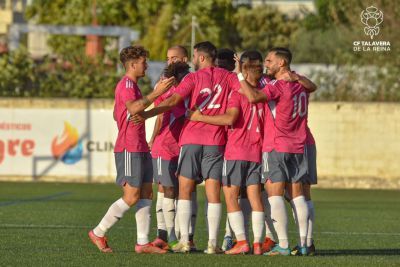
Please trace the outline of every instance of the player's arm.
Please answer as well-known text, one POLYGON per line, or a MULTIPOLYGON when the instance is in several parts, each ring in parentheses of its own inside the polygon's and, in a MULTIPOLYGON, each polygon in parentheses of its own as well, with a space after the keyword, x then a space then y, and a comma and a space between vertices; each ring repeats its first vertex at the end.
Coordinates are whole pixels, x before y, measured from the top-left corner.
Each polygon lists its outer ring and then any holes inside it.
POLYGON ((165 112, 171 109, 180 103, 184 99, 178 94, 174 93, 173 95, 162 102, 156 107, 150 110, 141 112, 140 114, 136 114, 132 117, 132 121, 134 121, 134 123, 140 123, 149 118, 156 116, 165 112))
POLYGON ((315 92, 318 89, 316 85, 312 81, 305 77, 297 74, 297 73, 291 71, 287 71, 287 72, 283 74, 282 79, 286 81, 293 82, 299 82, 304 88, 305 86, 306 91, 309 93, 315 92))
POLYGON ((125 104, 130 114, 133 115, 137 114, 143 111, 150 105, 161 95, 167 91, 174 83, 174 77, 173 77, 166 79, 159 82, 156 87, 152 92, 140 99, 134 100, 128 100, 125 104))
POLYGON ((240 84, 241 89, 240 92, 248 98, 249 102, 254 103, 264 102, 268 100, 266 94, 259 90, 258 90, 250 85, 246 80, 241 71, 242 69, 242 65, 239 58, 235 55, 235 59, 236 63, 235 72, 237 73, 240 84))
POLYGON ((157 135, 158 135, 161 128, 162 122, 163 114, 161 114, 157 116, 156 121, 154 127, 152 136, 148 144, 149 144, 150 149, 151 149, 155 139, 157 135))
POLYGON ((237 119, 239 115, 239 109, 235 107, 227 109, 225 114, 223 114, 212 116, 204 115, 198 110, 195 111, 190 113, 189 118, 190 120, 194 121, 203 122, 209 124, 221 126, 230 126, 234 124, 237 119))

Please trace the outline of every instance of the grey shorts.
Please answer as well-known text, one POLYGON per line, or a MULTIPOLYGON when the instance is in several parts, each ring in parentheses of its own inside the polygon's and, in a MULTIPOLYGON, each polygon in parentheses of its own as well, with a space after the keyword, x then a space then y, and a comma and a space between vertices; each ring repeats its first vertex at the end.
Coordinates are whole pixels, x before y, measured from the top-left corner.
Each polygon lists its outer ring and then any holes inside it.
POLYGON ((139 188, 144 183, 152 183, 153 172, 152 165, 151 157, 149 152, 127 152, 126 150, 123 152, 119 152, 115 153, 115 160, 117 172, 116 183, 122 186, 127 182, 130 186, 139 188))
POLYGON ((245 186, 260 184, 261 182, 261 164, 259 163, 247 161, 237 160, 224 160, 223 170, 222 177, 222 183, 224 186, 228 186, 235 185, 233 186, 247 187, 245 186))
POLYGON ((221 181, 223 164, 224 146, 219 146, 199 145, 189 144, 181 147, 178 164, 177 173, 187 178, 192 179, 198 181, 202 179, 207 179, 209 178, 221 181))
POLYGON ((263 174, 262 183, 264 183, 269 179, 272 183, 279 182, 294 183, 299 182, 303 182, 307 173, 307 161, 304 154, 278 152, 274 150, 267 153, 263 151, 263 174))
POLYGON ((312 185, 317 184, 317 170, 316 159, 317 155, 316 146, 315 144, 310 144, 305 146, 305 156, 307 160, 308 169, 305 177, 304 182, 312 185))
POLYGON ((177 165, 177 161, 164 160, 159 157, 158 158, 154 158, 152 159, 153 165, 153 169, 154 183, 159 184, 166 187, 177 187, 178 185, 178 180, 176 175, 177 165))

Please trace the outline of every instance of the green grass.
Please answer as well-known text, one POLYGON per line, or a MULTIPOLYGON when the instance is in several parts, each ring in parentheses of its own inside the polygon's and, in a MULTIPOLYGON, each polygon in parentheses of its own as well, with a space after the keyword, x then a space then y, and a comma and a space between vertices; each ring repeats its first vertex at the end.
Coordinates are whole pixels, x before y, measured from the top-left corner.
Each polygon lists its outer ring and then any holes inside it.
MULTIPOLYGON (((88 230, 97 224, 112 202, 120 197, 120 187, 110 184, 21 183, 0 182, 0 266, 168 266, 273 266, 400 266, 400 191, 362 190, 329 190, 323 189, 315 190, 313 194, 316 210, 316 219, 315 242, 319 255, 312 257, 283 257, 204 255, 200 253, 185 255, 176 254, 158 255, 138 255, 133 252, 136 236, 134 212, 130 211, 108 234, 109 242, 116 253, 107 255, 101 254, 89 241, 87 234, 88 230)), ((199 213, 195 240, 198 248, 205 248, 207 239, 204 215, 204 189, 199 187, 199 213)), ((156 233, 154 208, 153 204, 151 239, 156 233)), ((294 244, 296 234, 292 223, 290 227, 291 243, 294 244)), ((222 217, 221 229, 224 224, 225 216, 222 217)), ((220 241, 223 234, 221 230, 220 241)))

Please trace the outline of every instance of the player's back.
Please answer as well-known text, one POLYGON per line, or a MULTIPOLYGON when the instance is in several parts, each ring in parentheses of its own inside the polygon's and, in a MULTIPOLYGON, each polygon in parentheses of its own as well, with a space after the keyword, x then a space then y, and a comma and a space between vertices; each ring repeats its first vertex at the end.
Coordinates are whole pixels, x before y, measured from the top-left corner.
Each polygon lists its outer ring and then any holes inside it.
MULTIPOLYGON (((187 75, 177 87, 176 92, 184 98, 189 98, 189 108, 192 110, 199 108, 204 115, 213 116, 220 114, 224 114, 226 110, 228 96, 231 90, 238 90, 240 86, 237 76, 233 73, 221 68, 212 67, 208 67, 187 75)), ((202 122, 186 121, 180 139, 180 145, 189 144, 214 145, 223 145, 226 143, 225 132, 225 127, 207 124, 202 122)))
POLYGON ((304 87, 299 82, 288 82, 281 80, 276 80, 278 81, 271 82, 272 86, 276 88, 276 92, 272 94, 271 100, 276 100, 276 111, 272 112, 275 120, 275 149, 280 152, 297 153, 303 153, 306 139, 306 132, 308 109, 308 98, 304 87))

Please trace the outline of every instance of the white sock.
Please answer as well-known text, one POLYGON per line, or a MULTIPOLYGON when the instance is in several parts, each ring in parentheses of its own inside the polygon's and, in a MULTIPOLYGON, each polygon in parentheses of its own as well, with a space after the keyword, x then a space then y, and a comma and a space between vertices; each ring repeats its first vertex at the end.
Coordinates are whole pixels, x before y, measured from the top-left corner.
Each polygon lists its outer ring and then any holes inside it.
POLYGON ((302 247, 306 246, 306 242, 308 226, 308 219, 309 215, 307 203, 306 202, 304 196, 299 196, 295 198, 290 202, 293 204, 294 209, 297 219, 298 226, 300 239, 300 244, 298 244, 302 247))
POLYGON ((179 219, 177 213, 178 215, 178 200, 175 200, 175 211, 176 211, 174 223, 175 223, 175 234, 178 240, 179 238, 180 240, 180 232, 179 219))
POLYGON ((160 192, 157 192, 156 211, 157 227, 158 233, 158 237, 162 238, 163 240, 166 239, 166 234, 165 234, 167 230, 163 212, 163 207, 164 193, 160 192))
POLYGON ((267 191, 262 191, 262 193, 261 195, 264 208, 264 213, 265 219, 264 217, 265 225, 265 237, 267 237, 275 242, 275 239, 272 231, 273 227, 273 223, 271 217, 271 208, 268 200, 268 196, 266 192, 267 191))
POLYGON ((264 212, 257 211, 253 211, 252 214, 252 228, 254 236, 254 240, 253 243, 262 243, 262 239, 264 227, 264 212))
POLYGON ((192 209, 191 200, 178 200, 178 209, 177 214, 179 222, 180 232, 180 241, 186 244, 189 240, 189 232, 190 220, 192 212, 192 209))
MULTIPOLYGON (((234 212, 229 212, 228 214, 229 222, 232 222, 231 225, 233 231, 238 241, 241 241, 246 240, 245 230, 244 225, 244 217, 242 211, 238 211, 234 212)), ((228 218, 227 221, 228 223, 228 218)))
POLYGON ((241 209, 243 213, 244 219, 244 224, 246 236, 247 241, 248 240, 250 240, 249 235, 249 231, 250 221, 252 210, 249 200, 246 198, 240 198, 239 201, 241 209))
MULTIPOLYGON (((232 233, 232 229, 229 221, 229 216, 227 216, 226 219, 225 233, 224 237, 233 237, 232 233)), ((243 213, 242 216, 243 218, 243 213)))
POLYGON ((140 245, 144 245, 150 242, 148 238, 150 229, 151 219, 151 208, 152 200, 148 199, 139 199, 139 200, 136 205, 136 211, 135 215, 137 228, 137 243, 140 245))
POLYGON ((124 213, 130 209, 130 206, 127 204, 125 202, 122 198, 120 198, 111 205, 106 213, 100 222, 93 230, 94 234, 99 237, 104 237, 105 233, 118 221, 123 217, 124 213))
POLYGON ((314 205, 312 201, 313 200, 309 200, 308 202, 307 200, 307 204, 309 212, 308 226, 307 237, 307 247, 310 247, 313 243, 313 225, 315 220, 315 216, 314 205))
POLYGON ((196 223, 198 207, 197 198, 197 192, 195 191, 191 193, 192 208, 192 212, 190 224, 189 231, 189 237, 193 237, 193 236, 195 232, 196 223))
MULTIPOLYGON (((295 224, 297 228, 297 232, 299 233, 299 229, 298 222, 297 214, 295 210, 295 207, 293 201, 290 201, 289 203, 291 207, 292 214, 295 224)), ((301 239, 299 234, 298 235, 297 245, 300 246, 301 246, 301 239)))
POLYGON ((209 230, 209 243, 210 243, 214 246, 218 245, 217 244, 217 239, 219 228, 220 223, 222 206, 221 203, 208 203, 208 213, 207 211, 208 217, 207 215, 209 230))
POLYGON ((288 243, 288 232, 287 228, 288 220, 284 200, 282 196, 273 196, 268 198, 271 208, 271 218, 273 222, 274 228, 277 234, 279 241, 279 246, 283 248, 288 248, 289 244, 288 243))
POLYGON ((177 240, 175 233, 174 225, 175 215, 175 200, 173 199, 168 198, 164 198, 163 203, 163 214, 165 219, 165 223, 168 235, 168 242, 171 242, 177 240))

